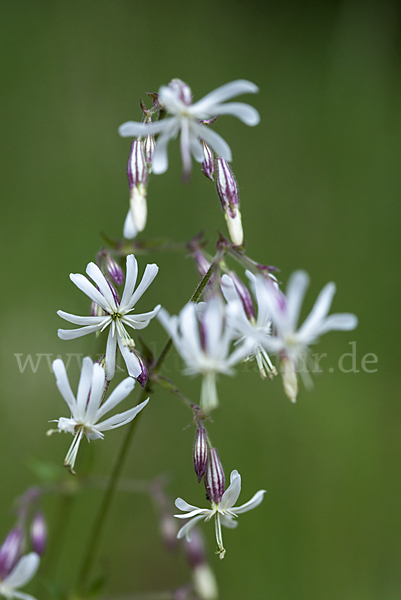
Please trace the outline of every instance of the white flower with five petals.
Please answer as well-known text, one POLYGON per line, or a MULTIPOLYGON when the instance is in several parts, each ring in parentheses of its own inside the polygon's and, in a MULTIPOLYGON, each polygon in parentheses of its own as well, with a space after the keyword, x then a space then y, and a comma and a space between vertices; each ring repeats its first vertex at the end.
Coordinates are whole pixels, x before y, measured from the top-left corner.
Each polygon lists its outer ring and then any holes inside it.
POLYGON ((130 376, 138 378, 142 372, 142 366, 134 351, 134 342, 127 331, 126 326, 136 329, 144 329, 158 312, 160 305, 156 306, 153 311, 146 313, 131 315, 136 303, 153 281, 158 272, 158 266, 154 264, 147 264, 142 280, 134 292, 138 273, 137 261, 132 253, 126 260, 126 278, 125 285, 121 300, 113 293, 109 283, 97 265, 93 263, 89 263, 86 270, 87 275, 94 281, 94 286, 83 274, 70 274, 70 280, 104 311, 104 315, 83 317, 70 314, 63 311, 58 311, 58 315, 70 322, 77 325, 84 325, 79 329, 66 330, 58 329, 58 336, 65 340, 74 339, 98 331, 102 331, 110 326, 106 350, 106 376, 108 380, 112 379, 115 372, 116 350, 118 346, 125 362, 130 376))
POLYGON ((17 563, 9 575, 2 580, 0 580, 0 596, 8 599, 35 600, 35 598, 28 594, 18 591, 18 589, 26 585, 34 576, 39 566, 40 558, 36 553, 32 552, 22 557, 17 563))
POLYGON ((100 364, 92 362, 91 357, 84 357, 82 364, 82 369, 76 399, 71 389, 64 364, 61 359, 56 359, 53 363, 53 369, 56 379, 56 385, 71 411, 71 418, 62 417, 56 421, 58 425, 58 430, 50 430, 48 434, 58 431, 72 434, 74 438, 63 464, 74 474, 74 467, 80 443, 84 435, 88 440, 103 439, 105 431, 119 427, 128 423, 145 407, 149 399, 123 413, 117 414, 101 422, 99 420, 128 396, 135 386, 135 379, 128 377, 120 383, 104 402, 106 387, 105 370, 100 364))
POLYGON ((241 477, 237 470, 231 472, 230 480, 230 484, 222 496, 220 503, 216 503, 212 502, 210 509, 202 509, 189 504, 180 498, 176 499, 175 504, 178 509, 182 511, 187 511, 187 514, 173 515, 181 519, 190 519, 179 531, 177 535, 179 539, 185 537, 190 540, 191 529, 202 519, 208 521, 214 517, 215 521, 215 530, 218 549, 218 553, 221 559, 224 558, 225 552, 222 538, 221 525, 231 529, 237 527, 238 522, 234 520, 238 515, 251 510, 256 507, 262 502, 265 490, 260 490, 246 503, 238 507, 234 506, 239 496, 241 489, 241 477))
POLYGON ((237 102, 225 103, 225 101, 244 93, 257 93, 258 87, 254 84, 245 80, 237 80, 224 85, 213 91, 197 102, 192 105, 192 94, 188 85, 178 79, 173 79, 168 86, 162 86, 159 91, 159 101, 168 113, 167 118, 148 124, 129 121, 120 126, 119 132, 122 137, 132 137, 159 134, 152 162, 152 169, 154 173, 160 174, 166 171, 168 166, 167 148, 169 141, 181 133, 181 152, 183 163, 184 175, 188 176, 191 170, 191 153, 197 162, 202 163, 204 159, 203 149, 200 140, 203 140, 213 148, 218 155, 228 161, 232 160, 231 149, 222 137, 209 127, 200 123, 200 121, 224 114, 229 114, 235 116, 248 125, 253 126, 258 124, 260 119, 257 110, 248 104, 237 102))

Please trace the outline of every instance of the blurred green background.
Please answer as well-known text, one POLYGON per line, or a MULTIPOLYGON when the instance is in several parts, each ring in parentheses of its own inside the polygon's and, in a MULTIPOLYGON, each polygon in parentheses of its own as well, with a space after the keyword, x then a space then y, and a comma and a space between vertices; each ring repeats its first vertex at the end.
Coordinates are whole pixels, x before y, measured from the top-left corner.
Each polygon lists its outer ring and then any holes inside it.
MULTIPOLYGON (((89 301, 69 282, 69 272, 83 272, 101 245, 100 230, 119 238, 129 204, 125 171, 130 142, 116 135, 121 122, 140 119, 139 97, 178 76, 191 86, 195 100, 227 81, 243 77, 259 84, 260 94, 241 98, 257 107, 263 117, 258 128, 249 128, 231 117, 221 118, 214 128, 232 145, 234 171, 239 182, 248 254, 260 262, 279 266, 283 283, 295 268, 306 268, 313 280, 305 302, 305 315, 326 281, 334 280, 338 288, 332 311, 357 313, 361 323, 355 332, 327 334, 315 351, 328 353, 311 394, 302 388, 297 405, 292 405, 282 391, 281 381, 263 382, 250 368, 219 383, 221 406, 208 430, 228 475, 234 467, 243 475, 243 503, 262 487, 268 491, 260 508, 241 517, 237 531, 223 531, 228 556, 221 563, 214 554, 214 532, 211 524, 203 524, 222 599, 327 600, 399 600, 401 593, 401 553, 400 486, 401 414, 399 371, 399 230, 401 177, 400 10, 396 1, 291 2, 223 1, 217 2, 53 1, 4 0, 1 4, 1 229, 2 285, 1 338, 0 537, 4 537, 13 522, 10 510, 14 498, 38 480, 30 465, 34 459, 61 465, 71 439, 66 436, 45 437, 49 420, 68 415, 44 357, 35 374, 28 368, 20 374, 15 355, 93 353, 93 337, 64 343, 57 338, 56 329, 63 326, 56 309, 86 315, 89 301), (340 373, 337 359, 350 349, 355 340, 359 373, 340 373), (369 352, 378 356, 377 373, 365 373, 361 368, 362 357, 369 352)), ((160 542, 154 511, 147 497, 120 493, 115 499, 93 574, 107 574, 107 594, 173 589, 190 579, 183 555, 167 555, 160 542)), ((190 413, 172 396, 157 390, 141 419, 123 475, 146 479, 165 472, 169 477, 168 493, 203 507, 205 493, 192 474, 190 413)), ((204 228, 212 246, 217 228, 226 228, 214 187, 195 166, 190 184, 182 185, 178 143, 171 143, 169 172, 152 178, 148 195, 149 219, 143 237, 165 237, 184 242, 204 228)), ((182 253, 165 253, 139 257, 141 271, 147 262, 157 261, 161 271, 138 308, 147 310, 160 302, 173 314, 187 301, 198 281, 193 263, 182 253)), ((66 588, 74 582, 100 493, 91 491, 74 500, 57 568, 52 569, 51 577, 66 588)), ((125 433, 122 429, 107 434, 104 443, 83 444, 77 467, 106 477, 125 433)), ((200 380, 182 378, 180 360, 172 354, 165 370, 196 402, 200 380)), ((159 349, 166 336, 157 322, 153 322, 143 335, 159 349)), ((58 500, 48 497, 45 506, 52 530, 57 518, 58 500)), ((40 579, 29 588, 39 599, 47 597, 40 579)), ((77 389, 78 367, 68 369, 73 387, 77 389)))

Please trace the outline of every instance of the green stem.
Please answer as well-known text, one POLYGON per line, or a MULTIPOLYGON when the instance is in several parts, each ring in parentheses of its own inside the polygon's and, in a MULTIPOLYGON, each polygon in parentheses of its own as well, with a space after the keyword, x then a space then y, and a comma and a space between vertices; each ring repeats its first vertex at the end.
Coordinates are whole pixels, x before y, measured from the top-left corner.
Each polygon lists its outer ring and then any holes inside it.
MULTIPOLYGON (((95 556, 103 529, 114 494, 116 490, 119 478, 129 449, 133 434, 140 418, 140 413, 127 427, 126 435, 112 470, 107 488, 105 492, 94 524, 77 582, 77 589, 80 593, 84 590, 95 556)), ((194 302, 198 301, 214 270, 214 264, 213 262, 197 287, 190 300, 194 302)), ((172 345, 172 340, 170 337, 166 343, 159 356, 156 360, 149 374, 148 382, 150 382, 150 374, 159 370, 167 355, 172 345)), ((150 391, 147 383, 142 392, 139 403, 145 400, 150 391)))

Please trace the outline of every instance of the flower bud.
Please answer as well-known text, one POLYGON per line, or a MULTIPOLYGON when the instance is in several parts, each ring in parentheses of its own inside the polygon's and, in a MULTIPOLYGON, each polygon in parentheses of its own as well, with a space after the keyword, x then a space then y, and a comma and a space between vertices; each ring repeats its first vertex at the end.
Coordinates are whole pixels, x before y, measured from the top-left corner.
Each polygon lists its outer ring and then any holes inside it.
POLYGON ((216 448, 210 448, 208 454, 208 461, 206 473, 204 481, 208 499, 215 504, 219 504, 222 496, 225 490, 225 478, 224 471, 222 466, 216 448))
POLYGON ((148 374, 146 366, 144 361, 140 354, 136 351, 132 350, 139 362, 141 367, 141 373, 137 378, 138 383, 140 384, 142 388, 144 388, 146 384, 148 378, 148 374))
POLYGON ((130 199, 130 208, 133 222, 135 229, 139 232, 143 231, 146 225, 147 219, 147 193, 146 186, 140 183, 131 188, 130 199))
POLYGON ((280 365, 283 382, 284 390, 288 398, 295 404, 298 392, 298 386, 297 377, 294 365, 292 361, 286 356, 281 358, 280 365))
POLYGON ((91 304, 91 308, 90 310, 91 316, 95 317, 104 316, 105 314, 104 310, 94 301, 92 301, 91 304))
POLYGON ((40 556, 44 553, 46 545, 47 539, 47 529, 43 514, 38 511, 35 515, 31 523, 30 536, 32 548, 33 551, 40 556))
POLYGON ((239 208, 239 197, 237 184, 228 162, 220 157, 216 159, 217 174, 216 183, 217 190, 225 216, 232 243, 239 246, 243 244, 243 233, 241 215, 239 208))
POLYGON ((117 285, 122 285, 124 278, 124 273, 119 265, 108 252, 106 255, 105 267, 108 275, 117 285))
POLYGON ((198 426, 196 431, 194 447, 193 454, 194 468, 198 479, 199 484, 206 472, 207 467, 208 455, 207 438, 207 434, 206 430, 202 427, 198 426))
POLYGON ((180 79, 174 79, 170 81, 169 86, 173 91, 185 105, 190 106, 192 102, 192 92, 189 86, 180 79))
POLYGON ((156 144, 155 139, 153 135, 147 135, 144 141, 144 152, 145 160, 149 169, 150 169, 156 144))
POLYGON ((240 299, 244 309, 246 315, 249 320, 256 319, 256 315, 252 297, 247 287, 237 275, 234 271, 230 271, 229 274, 234 284, 235 289, 240 299))
POLYGON ((24 531, 21 526, 17 526, 11 530, 0 549, 0 580, 4 579, 12 570, 23 554, 24 544, 24 531))
POLYGON ((214 181, 213 175, 215 170, 214 165, 214 156, 212 151, 210 147, 202 139, 201 141, 204 155, 204 159, 202 163, 202 171, 206 177, 207 177, 212 181, 214 181))
POLYGON ((111 291, 114 299, 118 307, 121 301, 118 293, 114 286, 112 285, 110 281, 106 279, 106 280, 111 291))
POLYGON ((148 171, 145 159, 144 148, 144 142, 136 138, 132 143, 127 166, 127 172, 130 189, 139 184, 146 184, 147 182, 148 171))
POLYGON ((123 230, 123 234, 124 238, 129 239, 134 239, 137 235, 138 232, 135 226, 130 208, 128 211, 124 224, 123 230))

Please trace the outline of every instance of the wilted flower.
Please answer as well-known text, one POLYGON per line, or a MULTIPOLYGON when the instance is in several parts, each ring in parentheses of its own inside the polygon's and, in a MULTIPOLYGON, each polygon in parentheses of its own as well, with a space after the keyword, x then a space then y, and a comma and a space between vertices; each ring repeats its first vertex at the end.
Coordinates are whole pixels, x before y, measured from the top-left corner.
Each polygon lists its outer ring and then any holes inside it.
MULTIPOLYGON (((105 386, 105 370, 99 363, 93 363, 90 357, 84 357, 82 364, 82 369, 76 399, 71 389, 64 364, 61 359, 56 359, 52 365, 59 391, 70 408, 71 418, 62 417, 56 421, 58 424, 58 431, 72 434, 74 438, 63 464, 74 474, 74 467, 80 443, 84 435, 88 440, 103 439, 105 431, 119 427, 128 423, 146 406, 148 399, 136 406, 124 412, 113 416, 101 422, 99 420, 128 396, 134 387, 135 381, 131 376, 123 380, 103 403, 105 386)), ((48 434, 52 433, 57 430, 50 430, 48 434)))
POLYGON ((315 343, 322 334, 332 330, 353 330, 357 325, 358 320, 355 315, 347 313, 328 315, 336 287, 334 283, 328 283, 321 291, 309 315, 299 329, 297 328, 300 311, 304 296, 309 283, 309 277, 305 271, 295 271, 288 282, 285 296, 277 287, 268 281, 262 291, 263 297, 260 302, 264 304, 275 328, 275 336, 260 339, 261 344, 269 350, 278 354, 281 358, 284 386, 287 394, 294 403, 297 395, 296 372, 302 361, 307 355, 309 345, 315 343))
POLYGON ((216 377, 219 372, 228 375, 234 374, 232 367, 246 356, 242 348, 237 349, 229 356, 229 350, 231 338, 231 330, 225 326, 225 311, 223 303, 218 297, 213 297, 202 305, 203 311, 198 310, 200 306, 189 302, 182 310, 178 316, 171 316, 162 308, 158 317, 163 326, 172 338, 177 350, 187 365, 184 372, 188 374, 201 374, 203 377, 201 393, 201 407, 205 412, 209 412, 218 406, 218 400, 216 386, 216 377))
POLYGON ((202 519, 209 521, 213 516, 215 519, 215 528, 218 551, 220 558, 224 558, 225 552, 222 539, 221 525, 230 528, 235 528, 238 523, 234 519, 238 515, 248 511, 258 506, 262 501, 265 490, 258 491, 248 502, 241 506, 235 507, 234 505, 239 496, 241 488, 241 478, 237 470, 231 472, 230 485, 226 490, 218 503, 212 502, 210 509, 201 509, 189 504, 180 498, 176 499, 175 504, 178 509, 182 511, 187 511, 187 514, 174 515, 175 517, 183 519, 191 518, 179 531, 177 537, 181 538, 185 536, 189 541, 192 528, 202 519))
POLYGON ((32 552, 22 557, 10 573, 2 580, 0 580, 0 595, 8 599, 35 600, 31 595, 17 591, 22 587, 26 585, 34 576, 39 566, 40 558, 36 553, 32 552))
POLYGON ((94 281, 96 287, 82 274, 70 274, 70 278, 74 284, 104 310, 105 315, 83 317, 70 314, 63 311, 58 311, 58 315, 70 322, 85 327, 69 330, 58 329, 58 336, 64 340, 74 339, 98 331, 102 331, 110 325, 106 351, 106 376, 109 381, 113 378, 115 371, 116 352, 117 344, 126 364, 130 376, 138 378, 143 374, 143 365, 136 354, 134 342, 126 330, 126 326, 136 329, 144 329, 158 312, 160 305, 156 306, 153 311, 146 313, 131 315, 136 303, 156 277, 159 267, 155 264, 147 265, 142 280, 134 293, 138 271, 137 261, 132 253, 126 260, 126 281, 121 301, 113 294, 108 281, 95 263, 89 263, 86 270, 87 275, 94 281))
POLYGON ((238 102, 223 103, 227 100, 244 93, 255 93, 259 90, 256 85, 246 80, 237 80, 220 87, 192 105, 192 92, 188 85, 178 79, 173 79, 168 86, 162 86, 159 91, 158 100, 168 114, 167 118, 151 123, 127 122, 120 126, 119 132, 122 137, 133 137, 160 134, 157 141, 152 163, 153 172, 159 174, 165 172, 168 166, 167 148, 169 141, 181 133, 181 152, 183 163, 184 176, 188 176, 191 170, 191 153, 197 162, 202 163, 204 159, 203 151, 200 138, 214 149, 218 155, 228 161, 232 160, 231 150, 223 138, 206 125, 200 124, 201 120, 224 114, 230 114, 242 120, 245 124, 253 126, 258 124, 260 119, 258 112, 250 105, 238 102))

